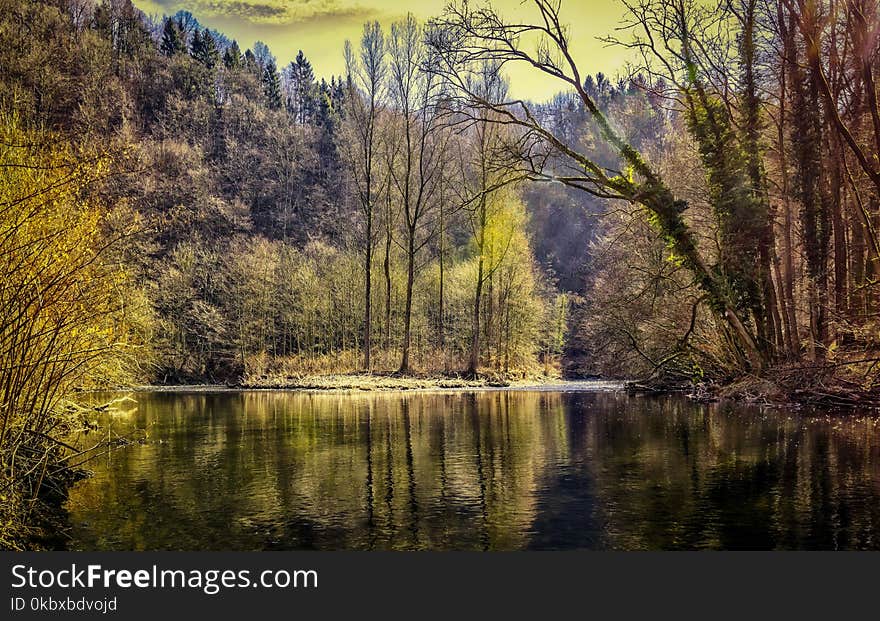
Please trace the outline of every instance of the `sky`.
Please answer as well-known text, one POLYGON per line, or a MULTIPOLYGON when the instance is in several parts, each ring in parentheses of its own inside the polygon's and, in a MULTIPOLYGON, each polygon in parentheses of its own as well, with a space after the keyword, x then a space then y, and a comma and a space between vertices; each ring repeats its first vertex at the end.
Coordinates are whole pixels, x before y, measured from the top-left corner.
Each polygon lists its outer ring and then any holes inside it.
MULTIPOLYGON (((266 43, 282 67, 291 61, 300 48, 312 63, 317 76, 327 77, 344 74, 343 46, 346 39, 358 43, 364 22, 378 20, 387 28, 393 22, 402 18, 409 11, 422 21, 441 13, 448 0, 330 0, 133 0, 134 4, 150 16, 172 15, 180 10, 190 11, 203 25, 221 32, 238 42, 243 51, 258 41, 266 43)), ((613 31, 624 11, 618 0, 563 0, 561 19, 570 26, 571 49, 582 73, 603 72, 613 77, 623 66, 626 56, 622 49, 607 46, 595 38, 613 31)), ((509 68, 511 96, 544 101, 562 89, 563 84, 524 64, 509 68)), ((492 0, 492 4, 506 17, 532 20, 537 13, 529 0, 492 0)))

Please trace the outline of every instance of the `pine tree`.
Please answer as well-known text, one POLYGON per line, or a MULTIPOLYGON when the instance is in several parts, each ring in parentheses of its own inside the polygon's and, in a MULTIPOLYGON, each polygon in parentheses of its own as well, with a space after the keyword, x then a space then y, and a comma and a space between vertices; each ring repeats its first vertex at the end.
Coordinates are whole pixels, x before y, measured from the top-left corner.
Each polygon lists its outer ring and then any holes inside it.
POLYGON ((320 132, 317 144, 318 153, 321 164, 320 169, 320 176, 326 181, 337 171, 340 165, 338 149, 338 125, 339 119, 333 96, 335 82, 328 83, 323 78, 317 88, 316 103, 314 117, 314 123, 320 132))
POLYGON ((197 30, 195 30, 191 38, 190 45, 190 54, 193 58, 197 58, 201 51, 203 46, 201 33, 197 30))
POLYGON ((241 65, 241 52, 237 42, 233 40, 232 44, 224 51, 223 60, 224 66, 228 69, 233 70, 239 68, 241 65))
POLYGON ((295 59, 289 66, 290 93, 289 106, 290 111, 297 123, 304 124, 311 121, 315 113, 316 104, 314 74, 311 64, 300 49, 295 59))
POLYGON ((253 52, 249 48, 244 54, 242 58, 242 65, 245 70, 253 74, 261 77, 261 75, 256 58, 253 52))
POLYGON ((191 54, 194 59, 210 69, 216 66, 219 60, 220 55, 213 37, 209 31, 205 29, 200 36, 198 31, 194 32, 191 48, 191 54))
POLYGON ((264 94, 269 108, 274 110, 281 109, 283 103, 280 80, 275 63, 273 61, 269 61, 264 70, 262 79, 264 94))
POLYGON ((170 57, 185 50, 185 44, 179 25, 171 18, 166 18, 164 22, 162 39, 160 45, 160 50, 163 55, 170 57))
POLYGON ((330 89, 331 102, 334 110, 341 111, 344 109, 345 95, 345 85, 342 78, 336 79, 334 76, 331 80, 330 89))
POLYGON ((315 124, 322 127, 332 123, 333 106, 332 91, 332 86, 322 79, 317 88, 315 112, 315 124))

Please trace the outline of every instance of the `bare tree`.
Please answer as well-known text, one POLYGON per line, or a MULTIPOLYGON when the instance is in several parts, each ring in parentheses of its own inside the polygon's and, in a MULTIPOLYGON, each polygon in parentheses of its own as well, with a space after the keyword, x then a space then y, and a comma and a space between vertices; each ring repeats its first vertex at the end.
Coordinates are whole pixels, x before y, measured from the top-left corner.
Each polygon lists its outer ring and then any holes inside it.
MULTIPOLYGON (((467 211, 469 223, 477 254, 477 270, 471 319, 471 331, 467 375, 475 376, 478 372, 481 343, 480 319, 483 302, 483 289, 501 263, 487 257, 487 234, 495 216, 492 200, 492 195, 517 176, 509 168, 496 164, 506 159, 505 126, 489 107, 478 106, 464 115, 449 115, 454 119, 449 125, 458 128, 461 135, 459 159, 462 167, 460 177, 463 182, 458 192, 461 206, 467 211)), ((486 61, 470 79, 470 88, 486 101, 501 102, 507 98, 508 85, 501 73, 499 63, 486 61)))
POLYGON ((368 373, 371 369, 372 331, 372 274, 373 252, 375 241, 373 227, 379 183, 377 183, 378 145, 380 138, 377 134, 378 119, 382 113, 387 66, 385 37, 378 22, 365 24, 359 52, 355 53, 350 43, 346 40, 345 51, 348 90, 346 124, 349 134, 347 158, 354 178, 365 224, 364 249, 364 368, 368 373))
POLYGON ((393 186, 400 200, 403 219, 403 248, 407 258, 407 273, 404 316, 404 327, 400 373, 411 372, 411 359, 413 287, 416 273, 418 253, 430 242, 433 233, 430 213, 435 204, 433 198, 438 176, 437 165, 440 151, 434 137, 440 126, 435 99, 440 82, 437 73, 428 69, 437 57, 425 44, 423 28, 410 13, 405 19, 392 25, 389 42, 390 64, 389 89, 400 120, 398 126, 400 150, 399 165, 391 167, 393 186))

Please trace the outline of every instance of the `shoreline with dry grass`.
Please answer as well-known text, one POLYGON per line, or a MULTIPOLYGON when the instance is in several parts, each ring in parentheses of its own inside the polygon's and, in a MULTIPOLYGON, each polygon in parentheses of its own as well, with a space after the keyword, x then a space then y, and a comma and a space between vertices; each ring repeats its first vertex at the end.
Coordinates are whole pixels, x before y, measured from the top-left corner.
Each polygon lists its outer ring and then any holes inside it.
POLYGON ((296 377, 253 378, 236 384, 207 384, 147 385, 130 387, 137 392, 215 392, 238 391, 277 391, 359 393, 375 392, 379 393, 400 392, 449 391, 471 392, 476 391, 570 391, 593 392, 624 391, 624 382, 592 379, 588 380, 564 380, 557 377, 534 377, 511 379, 501 379, 488 377, 475 379, 447 376, 406 376, 371 374, 334 374, 296 377))
POLYGON ((558 392, 620 392, 665 395, 678 394, 696 402, 732 401, 744 404, 780 408, 815 407, 835 409, 867 408, 880 410, 880 390, 857 388, 839 378, 815 370, 806 379, 800 372, 793 378, 791 369, 777 369, 774 373, 764 376, 745 375, 725 382, 664 382, 648 383, 636 381, 591 379, 566 379, 550 376, 503 378, 489 376, 474 378, 453 376, 376 374, 365 373, 251 377, 236 383, 151 384, 119 388, 136 392, 175 392, 184 393, 217 392, 278 391, 351 394, 364 393, 525 391, 558 392))

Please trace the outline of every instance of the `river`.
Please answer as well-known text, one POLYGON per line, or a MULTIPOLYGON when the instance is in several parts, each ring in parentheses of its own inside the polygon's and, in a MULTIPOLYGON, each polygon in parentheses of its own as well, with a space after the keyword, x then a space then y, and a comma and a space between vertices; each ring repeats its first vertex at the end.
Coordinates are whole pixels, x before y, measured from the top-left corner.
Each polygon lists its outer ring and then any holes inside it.
POLYGON ((512 550, 535 549, 880 549, 880 416, 876 413, 828 413, 765 409, 729 403, 699 405, 680 396, 641 396, 611 391, 542 391, 367 393, 238 392, 226 391, 136 393, 129 412, 100 415, 102 431, 141 439, 89 462, 93 475, 74 486, 67 505, 70 519, 70 550, 228 550, 347 549, 512 550))

